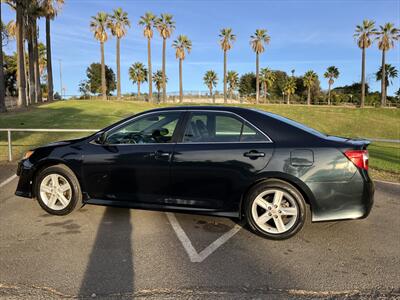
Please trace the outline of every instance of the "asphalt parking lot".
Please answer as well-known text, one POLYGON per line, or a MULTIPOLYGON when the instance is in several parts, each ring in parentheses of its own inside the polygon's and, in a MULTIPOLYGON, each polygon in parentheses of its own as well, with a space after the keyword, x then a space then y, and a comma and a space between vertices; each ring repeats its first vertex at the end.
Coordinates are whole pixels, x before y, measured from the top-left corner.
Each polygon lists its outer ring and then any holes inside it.
MULTIPOLYGON (((14 196, 17 178, 0 187, 0 298, 36 298, 133 298, 164 299, 187 298, 228 299, 263 298, 373 298, 377 297, 400 298, 400 186, 378 183, 373 211, 366 220, 326 223, 308 223, 298 235, 287 241, 273 241, 262 239, 241 226, 237 221, 225 218, 90 206, 86 206, 75 213, 64 217, 51 216, 43 211, 35 201, 14 196)), ((0 169, 0 183, 4 181, 14 173, 14 165, 2 165, 0 169)))

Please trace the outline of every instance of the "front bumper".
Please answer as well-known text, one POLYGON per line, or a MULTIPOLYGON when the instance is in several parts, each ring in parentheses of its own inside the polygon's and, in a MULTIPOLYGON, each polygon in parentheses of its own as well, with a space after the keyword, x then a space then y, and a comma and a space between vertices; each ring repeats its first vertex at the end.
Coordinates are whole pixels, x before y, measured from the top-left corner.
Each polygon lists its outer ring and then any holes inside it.
POLYGON ((19 179, 15 195, 23 197, 32 198, 34 197, 33 188, 33 181, 34 169, 32 163, 29 162, 29 160, 22 160, 18 163, 17 172, 17 176, 19 176, 19 179))

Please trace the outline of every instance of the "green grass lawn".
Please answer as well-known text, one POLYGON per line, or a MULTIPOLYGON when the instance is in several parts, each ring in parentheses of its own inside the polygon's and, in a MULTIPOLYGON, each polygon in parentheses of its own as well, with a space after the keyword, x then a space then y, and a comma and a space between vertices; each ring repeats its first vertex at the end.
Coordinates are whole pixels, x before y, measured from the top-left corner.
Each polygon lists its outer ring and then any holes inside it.
MULTIPOLYGON (((311 107, 291 105, 251 105, 254 107, 276 113, 295 120, 328 134, 351 137, 400 139, 400 109, 387 109, 371 108, 361 109, 338 107, 311 107)), ((72 128, 95 129, 104 127, 122 118, 144 110, 153 108, 157 105, 140 102, 112 101, 74 101, 60 101, 34 107, 26 111, 8 113, 0 115, 0 128, 72 128)), ((370 167, 383 173, 388 172, 395 176, 396 181, 400 178, 400 144, 382 143, 374 143, 369 147, 370 153, 370 167)), ((13 151, 15 159, 19 159, 25 150, 52 141, 74 137, 82 136, 82 133, 13 133, 13 151)), ((6 133, 0 133, 0 161, 7 160, 6 133)))

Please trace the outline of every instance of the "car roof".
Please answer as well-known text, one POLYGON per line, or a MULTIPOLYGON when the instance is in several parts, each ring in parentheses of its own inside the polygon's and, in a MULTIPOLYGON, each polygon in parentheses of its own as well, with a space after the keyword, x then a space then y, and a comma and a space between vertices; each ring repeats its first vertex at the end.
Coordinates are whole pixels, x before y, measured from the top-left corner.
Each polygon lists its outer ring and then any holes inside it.
POLYGON ((175 106, 156 108, 148 111, 146 112, 152 111, 150 112, 159 111, 182 110, 200 110, 205 111, 203 110, 217 111, 221 111, 242 112, 249 112, 254 110, 252 109, 234 106, 213 106, 209 105, 201 106, 203 105, 198 105, 196 106, 175 106))

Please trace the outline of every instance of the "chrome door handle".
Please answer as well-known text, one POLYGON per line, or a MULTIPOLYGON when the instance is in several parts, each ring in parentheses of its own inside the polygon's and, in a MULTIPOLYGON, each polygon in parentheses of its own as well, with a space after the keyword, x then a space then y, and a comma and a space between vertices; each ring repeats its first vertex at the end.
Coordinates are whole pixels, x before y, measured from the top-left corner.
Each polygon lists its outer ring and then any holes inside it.
POLYGON ((170 152, 166 152, 158 150, 158 151, 155 152, 155 156, 156 160, 158 158, 165 158, 170 157, 171 153, 170 152))
POLYGON ((252 151, 246 152, 244 154, 245 157, 250 157, 248 158, 255 159, 261 157, 265 157, 265 153, 264 152, 260 152, 253 150, 252 151))

